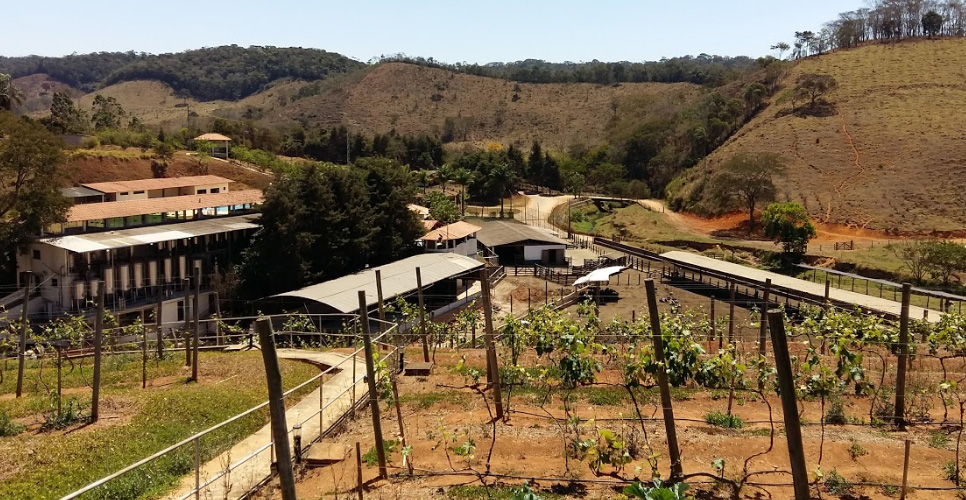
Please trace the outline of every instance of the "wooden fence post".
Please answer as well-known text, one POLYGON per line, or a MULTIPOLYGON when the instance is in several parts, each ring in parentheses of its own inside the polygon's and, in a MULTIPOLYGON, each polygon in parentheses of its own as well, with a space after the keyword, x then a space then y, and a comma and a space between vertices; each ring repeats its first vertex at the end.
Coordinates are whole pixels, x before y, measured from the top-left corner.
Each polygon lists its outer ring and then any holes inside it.
POLYGON ((729 288, 730 297, 729 312, 729 317, 728 340, 729 345, 733 345, 734 341, 735 311, 736 292, 734 283, 730 283, 729 288))
POLYGON ((422 338, 423 358, 426 363, 430 362, 430 356, 429 351, 425 317, 425 307, 423 290, 421 278, 421 269, 416 266, 416 276, 417 284, 418 302, 420 317, 420 333, 422 338))
POLYGON ((279 475, 280 485, 283 500, 296 500, 295 481, 287 429, 281 372, 276 352, 273 329, 269 318, 259 318, 256 323, 260 341, 260 348, 266 372, 266 376, 269 395, 269 404, 271 420, 271 431, 275 451, 276 467, 279 475))
POLYGON ((200 349, 200 300, 201 278, 201 267, 195 267, 194 287, 193 306, 192 304, 194 327, 192 345, 193 354, 192 357, 192 381, 198 382, 198 360, 200 349))
POLYGON ((905 500, 907 491, 908 468, 909 466, 910 451, 911 441, 907 438, 904 443, 904 456, 903 469, 902 480, 899 500, 905 500))
POLYGON ((220 300, 220 296, 219 292, 214 292, 215 318, 214 324, 215 328, 216 345, 220 346, 224 343, 222 338, 221 331, 221 319, 220 300))
POLYGON ((363 482, 362 459, 360 442, 357 441, 355 444, 357 473, 357 490, 358 500, 364 500, 363 495, 363 482))
POLYGON ((497 419, 502 419, 504 415, 502 400, 502 396, 499 373, 499 368, 494 339, 491 296, 487 270, 484 267, 479 274, 481 281, 481 293, 483 302, 484 314, 484 339, 487 358, 487 377, 493 391, 493 395, 497 419))
POLYGON ((785 333, 782 312, 777 310, 767 312, 767 318, 770 324, 771 334, 781 398, 785 425, 785 430, 792 472, 795 500, 809 500, 809 485, 802 441, 801 427, 796 400, 795 387, 785 333))
POLYGON ((759 354, 764 355, 766 351, 767 333, 767 323, 766 312, 768 309, 772 280, 768 278, 765 283, 762 304, 760 310, 761 312, 760 317, 759 346, 759 354))
POLYGON ((190 367, 192 363, 191 358, 190 334, 191 308, 191 282, 189 278, 182 279, 184 295, 183 306, 184 323, 183 328, 183 332, 181 336, 184 343, 185 355, 185 366, 190 367))
POLYGON ((106 286, 104 281, 98 281, 98 292, 97 307, 95 319, 94 347, 94 355, 93 378, 92 396, 91 417, 92 422, 96 422, 99 417, 99 404, 101 369, 102 345, 105 302, 105 290, 106 286))
POLYGON ((21 320, 21 329, 18 350, 18 369, 16 389, 16 398, 20 398, 22 394, 24 372, 25 368, 26 347, 28 331, 28 313, 29 297, 31 273, 29 271, 25 273, 25 282, 22 307, 21 320))
MULTIPOLYGON (((358 293, 359 303, 359 319, 362 327, 369 397, 369 402, 379 466, 380 477, 384 479, 388 477, 385 452, 382 433, 380 412, 375 375, 374 359, 366 300, 364 291, 360 289, 358 293)), ((357 362, 353 358, 353 363, 357 362)))
POLYGON ((899 348, 896 381, 894 424, 900 428, 905 428, 904 410, 905 408, 905 390, 906 372, 908 363, 909 323, 909 309, 911 297, 911 284, 907 283, 902 283, 902 297, 900 319, 899 348))
POLYGON ((710 349, 710 342, 714 341, 716 335, 715 320, 715 299, 712 295, 710 306, 710 329, 708 339, 710 349))
POLYGON ((147 369, 146 368, 148 356, 148 329, 145 322, 146 318, 146 310, 142 310, 141 313, 142 343, 142 389, 146 388, 147 369))
POLYGON ((158 360, 163 359, 164 353, 163 328, 163 296, 162 285, 158 284, 156 311, 155 309, 156 339, 157 344, 156 347, 158 360))
MULTIPOLYGON (((670 480, 675 481, 681 479, 683 471, 678 445, 673 411, 667 374, 665 369, 657 369, 657 375, 660 392, 664 421, 668 444, 671 467, 670 480)), ((646 293, 654 347, 654 357, 658 364, 663 366, 665 362, 664 353, 664 346, 656 295, 656 290, 654 280, 650 278, 645 281, 646 293)))

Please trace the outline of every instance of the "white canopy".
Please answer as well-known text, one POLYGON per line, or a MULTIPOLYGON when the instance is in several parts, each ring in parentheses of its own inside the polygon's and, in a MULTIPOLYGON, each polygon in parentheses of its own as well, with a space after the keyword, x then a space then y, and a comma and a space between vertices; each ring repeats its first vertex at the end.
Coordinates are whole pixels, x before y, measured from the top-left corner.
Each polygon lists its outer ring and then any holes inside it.
POLYGON ((574 286, 581 285, 587 283, 597 283, 602 282, 607 283, 612 275, 617 274, 624 270, 626 266, 613 266, 595 270, 588 274, 576 280, 574 286))

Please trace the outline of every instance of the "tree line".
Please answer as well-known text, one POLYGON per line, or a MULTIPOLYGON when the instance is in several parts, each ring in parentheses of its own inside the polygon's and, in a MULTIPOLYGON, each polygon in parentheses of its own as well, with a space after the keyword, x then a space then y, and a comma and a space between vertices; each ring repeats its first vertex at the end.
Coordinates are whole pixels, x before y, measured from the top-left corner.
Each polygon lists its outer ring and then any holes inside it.
POLYGON ((679 83, 684 82, 717 87, 738 79, 745 73, 756 70, 756 60, 745 56, 729 57, 704 54, 661 59, 660 61, 631 62, 603 62, 596 60, 589 62, 568 62, 556 63, 535 59, 512 62, 495 62, 482 65, 473 63, 445 63, 432 58, 416 57, 398 53, 375 58, 369 63, 402 62, 447 70, 470 75, 496 78, 525 83, 591 83, 602 84, 656 82, 661 83, 679 83))
POLYGON ((779 53, 779 58, 789 49, 792 58, 801 58, 824 53, 834 49, 852 48, 869 41, 895 41, 908 38, 933 37, 941 36, 956 37, 966 36, 966 4, 959 0, 869 0, 866 7, 851 11, 840 13, 837 19, 825 22, 819 31, 807 30, 795 33, 793 44, 781 42, 771 47, 779 53))
POLYGON ((204 100, 237 100, 257 92, 273 81, 285 78, 305 80, 319 80, 336 73, 346 73, 366 66, 339 54, 317 49, 283 48, 268 46, 252 46, 247 48, 231 45, 157 55, 140 52, 105 52, 59 57, 28 56, 24 57, 0 57, 0 73, 10 74, 14 78, 42 73, 71 86, 88 92, 120 82, 140 79, 160 81, 170 86, 181 96, 204 100))

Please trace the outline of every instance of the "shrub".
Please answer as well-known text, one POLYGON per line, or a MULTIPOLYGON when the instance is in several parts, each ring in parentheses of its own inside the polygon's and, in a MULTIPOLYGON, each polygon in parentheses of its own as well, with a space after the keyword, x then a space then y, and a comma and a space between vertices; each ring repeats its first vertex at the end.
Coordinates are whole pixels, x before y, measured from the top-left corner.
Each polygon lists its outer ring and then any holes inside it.
POLYGON ((850 495, 853 489, 853 485, 850 482, 840 475, 839 475, 835 469, 831 469, 825 476, 823 482, 827 491, 831 494, 839 496, 850 495))
POLYGON ((950 442, 950 437, 944 430, 938 430, 931 433, 929 441, 929 447, 939 449, 946 449, 950 442))
POLYGON ((726 413, 718 411, 712 411, 705 415, 705 421, 710 424, 719 427, 737 429, 743 427, 743 420, 738 415, 730 415, 726 413))
POLYGON ((862 456, 868 455, 868 451, 861 445, 857 442, 853 440, 848 451, 852 460, 855 461, 862 456))
POLYGON ((5 410, 0 410, 0 437, 4 437, 15 436, 24 430, 24 426, 13 421, 5 410))
POLYGON ((844 406, 841 400, 837 399, 832 401, 825 415, 824 422, 831 425, 844 425, 848 422, 844 412, 844 406))
POLYGON ((945 462, 942 468, 944 473, 943 475, 946 480, 956 483, 958 482, 960 477, 958 467, 956 462, 952 460, 945 462))

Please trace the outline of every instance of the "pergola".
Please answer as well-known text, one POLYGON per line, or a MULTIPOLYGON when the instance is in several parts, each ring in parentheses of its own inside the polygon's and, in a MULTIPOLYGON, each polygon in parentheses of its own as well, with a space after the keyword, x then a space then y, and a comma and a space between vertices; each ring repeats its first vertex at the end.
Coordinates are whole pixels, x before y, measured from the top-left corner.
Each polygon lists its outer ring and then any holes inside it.
POLYGON ((194 141, 205 141, 213 144, 209 153, 211 156, 218 157, 228 158, 229 154, 229 143, 231 142, 231 138, 221 134, 215 133, 206 133, 195 138, 194 141))

